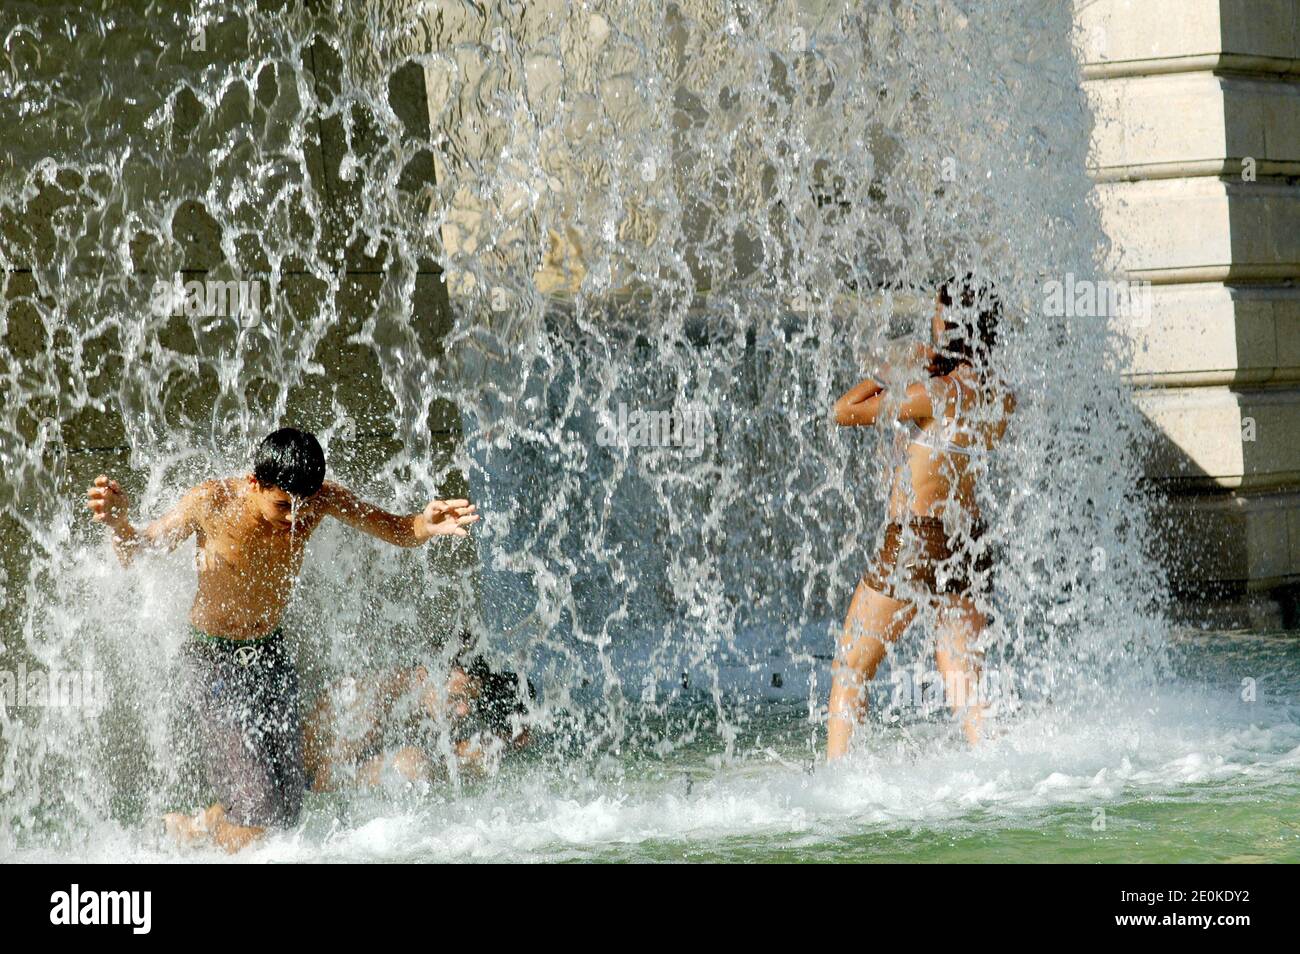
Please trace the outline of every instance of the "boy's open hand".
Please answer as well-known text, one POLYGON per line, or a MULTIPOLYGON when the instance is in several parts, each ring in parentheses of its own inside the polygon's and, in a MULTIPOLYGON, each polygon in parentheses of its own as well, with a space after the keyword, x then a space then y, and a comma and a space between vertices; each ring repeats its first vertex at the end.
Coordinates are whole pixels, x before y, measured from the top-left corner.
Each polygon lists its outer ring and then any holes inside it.
POLYGON ((474 505, 463 499, 447 500, 434 500, 429 503, 416 520, 416 533, 423 541, 438 535, 468 536, 468 531, 464 528, 480 519, 474 505))
POLYGON ((127 520, 129 512, 129 500, 117 481, 111 480, 105 475, 100 474, 87 492, 87 506, 92 511, 94 521, 106 524, 110 527, 116 527, 127 520))

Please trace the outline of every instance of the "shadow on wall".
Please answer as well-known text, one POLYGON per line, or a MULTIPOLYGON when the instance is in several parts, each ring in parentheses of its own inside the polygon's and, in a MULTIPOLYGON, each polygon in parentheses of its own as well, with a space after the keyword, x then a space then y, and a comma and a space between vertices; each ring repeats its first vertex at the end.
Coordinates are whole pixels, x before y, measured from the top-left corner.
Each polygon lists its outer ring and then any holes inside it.
MULTIPOLYGON (((1226 463, 1237 459, 1238 465, 1206 469, 1170 431, 1168 412, 1184 391, 1171 389, 1153 395, 1159 410, 1143 405, 1146 429, 1139 439, 1147 488, 1154 496, 1151 555, 1166 567, 1173 592, 1188 609, 1187 618, 1221 619, 1229 625, 1300 628, 1300 501, 1294 489, 1299 476, 1286 469, 1286 457, 1300 440, 1300 428, 1275 417, 1267 418, 1267 407, 1278 405, 1276 392, 1219 388, 1193 390, 1193 399, 1213 402, 1213 412, 1192 423, 1195 428, 1216 427, 1222 436, 1217 450, 1226 463), (1260 419, 1269 419, 1266 435, 1258 431, 1260 419), (1210 609, 1220 603, 1222 613, 1210 609)), ((1192 438, 1205 447, 1204 430, 1192 438)))

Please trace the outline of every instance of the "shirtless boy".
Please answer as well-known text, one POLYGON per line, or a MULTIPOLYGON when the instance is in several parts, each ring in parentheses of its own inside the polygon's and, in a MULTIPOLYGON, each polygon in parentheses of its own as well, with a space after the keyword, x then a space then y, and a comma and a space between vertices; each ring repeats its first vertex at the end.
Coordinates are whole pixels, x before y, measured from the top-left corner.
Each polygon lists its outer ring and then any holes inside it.
POLYGON ((466 527, 479 519, 475 507, 465 500, 432 501, 418 514, 396 515, 364 502, 345 487, 325 479, 325 457, 314 435, 285 427, 267 436, 256 451, 252 473, 242 477, 207 481, 187 492, 176 507, 138 532, 129 521, 129 501, 117 482, 101 474, 87 493, 94 520, 108 527, 114 551, 125 567, 142 551, 169 551, 193 534, 196 538, 197 591, 189 615, 189 636, 182 652, 184 704, 198 734, 209 781, 218 800, 194 816, 167 815, 167 830, 183 842, 207 837, 228 851, 237 851, 271 827, 287 827, 297 822, 305 788, 297 674, 280 625, 301 567, 306 541, 327 516, 400 547, 416 547, 436 536, 467 536, 466 527))

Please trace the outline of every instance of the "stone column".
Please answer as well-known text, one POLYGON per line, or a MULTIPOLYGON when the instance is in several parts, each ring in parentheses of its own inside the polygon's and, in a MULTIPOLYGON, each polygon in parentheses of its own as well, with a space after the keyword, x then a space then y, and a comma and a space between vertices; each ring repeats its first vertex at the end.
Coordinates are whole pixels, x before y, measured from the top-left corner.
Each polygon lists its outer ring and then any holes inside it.
MULTIPOLYGON (((1115 266, 1129 277, 1153 283, 1149 321, 1128 327, 1134 348, 1127 374, 1154 429, 1145 472, 1168 493, 1170 524, 1165 550, 1177 588, 1187 597, 1238 599, 1265 592, 1286 597, 1285 587, 1300 580, 1300 287, 1300 75, 1300 0, 1100 0, 1076 5, 1086 88, 1095 116, 1092 164, 1115 266)), ((1252 622, 1280 623, 1277 608, 1252 622)))

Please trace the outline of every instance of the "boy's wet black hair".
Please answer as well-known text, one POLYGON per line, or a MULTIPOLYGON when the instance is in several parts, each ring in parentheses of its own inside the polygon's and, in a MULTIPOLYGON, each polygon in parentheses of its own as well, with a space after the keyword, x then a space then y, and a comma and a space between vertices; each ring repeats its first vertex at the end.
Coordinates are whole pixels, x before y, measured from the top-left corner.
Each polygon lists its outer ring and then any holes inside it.
MULTIPOLYGON (((492 733, 508 740, 513 736, 512 716, 526 716, 527 707, 520 698, 520 677, 513 671, 494 672, 482 654, 475 654, 467 661, 474 649, 475 641, 468 629, 460 634, 460 646, 455 662, 479 683, 479 694, 475 702, 473 717, 470 722, 492 733)), ((536 699, 536 690, 530 679, 524 682, 529 700, 536 699)))
POLYGON ((286 426, 273 432, 260 443, 254 456, 254 477, 262 487, 276 487, 295 497, 306 498, 316 493, 323 484, 326 467, 322 449, 314 434, 286 426))
POLYGON ((946 309, 945 322, 947 330, 958 332, 932 361, 930 367, 931 376, 939 376, 949 374, 962 364, 984 368, 997 341, 997 329, 1001 316, 1001 302, 993 282, 977 279, 969 272, 960 279, 953 277, 939 286, 938 299, 946 309))
MULTIPOLYGON (((479 694, 475 703, 475 714, 484 728, 496 735, 508 740, 515 734, 511 717, 527 715, 527 707, 520 699, 520 677, 512 671, 493 672, 481 656, 477 656, 466 672, 480 683, 479 694)), ((525 684, 529 699, 535 699, 536 691, 530 679, 525 684)))

